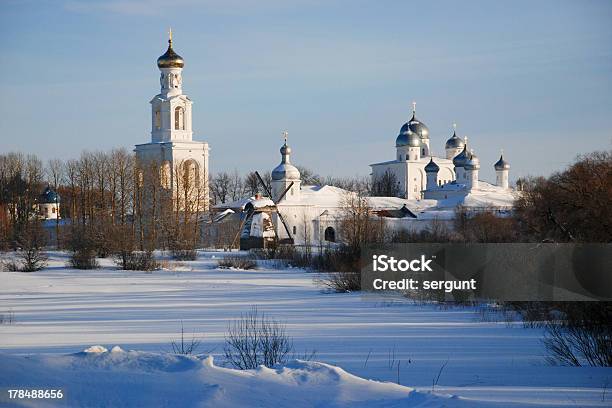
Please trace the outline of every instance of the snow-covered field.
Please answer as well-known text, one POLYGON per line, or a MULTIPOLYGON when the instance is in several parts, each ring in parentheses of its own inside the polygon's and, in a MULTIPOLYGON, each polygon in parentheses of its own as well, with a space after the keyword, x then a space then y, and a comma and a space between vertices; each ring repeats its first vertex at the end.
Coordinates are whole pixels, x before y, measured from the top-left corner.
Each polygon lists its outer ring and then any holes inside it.
POLYGON ((174 269, 148 273, 116 270, 108 260, 103 261, 104 269, 89 271, 67 270, 65 254, 54 253, 48 268, 36 273, 0 273, 0 314, 14 315, 14 323, 0 324, 0 406, 168 406, 277 406, 305 407, 314 406, 441 406, 456 407, 489 406, 611 406, 612 368, 556 367, 545 364, 540 329, 525 329, 519 324, 510 326, 504 322, 483 322, 474 308, 442 308, 431 305, 417 305, 396 296, 324 293, 313 282, 314 275, 299 269, 278 270, 263 267, 255 271, 217 270, 216 259, 224 254, 204 252, 198 261, 184 263, 174 269), (315 362, 292 361, 285 367, 244 371, 223 368, 223 342, 228 322, 254 306, 286 324, 298 354, 317 352, 315 362), (63 389, 63 401, 6 400, 8 388, 63 389), (171 341, 179 338, 181 321, 189 338, 193 332, 201 341, 200 358, 169 355, 171 341), (100 344, 108 348, 119 345, 113 352, 83 353, 88 346, 100 344))

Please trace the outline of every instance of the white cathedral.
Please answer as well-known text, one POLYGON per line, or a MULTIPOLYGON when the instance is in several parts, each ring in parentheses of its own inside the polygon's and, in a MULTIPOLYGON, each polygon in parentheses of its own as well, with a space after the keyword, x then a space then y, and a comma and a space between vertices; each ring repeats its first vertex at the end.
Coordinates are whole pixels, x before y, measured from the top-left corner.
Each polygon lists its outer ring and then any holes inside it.
MULTIPOLYGON (((372 164, 372 183, 382 180, 392 180, 397 183, 398 196, 411 200, 430 199, 446 199, 468 194, 473 191, 481 190, 481 183, 479 179, 480 162, 473 149, 469 149, 467 138, 462 138, 456 135, 456 125, 451 137, 445 142, 445 157, 436 157, 431 153, 429 131, 427 126, 416 118, 416 104, 413 103, 412 118, 402 126, 395 142, 396 152, 396 160, 372 164)), ((501 194, 509 189, 509 163, 505 161, 502 154, 499 160, 493 165, 496 172, 496 186, 482 182, 482 190, 496 191, 501 194)))
MULTIPOLYGON (((208 174, 209 154, 209 147, 207 142, 193 141, 192 118, 192 101, 187 95, 183 94, 182 86, 183 82, 182 73, 184 65, 184 59, 173 50, 172 33, 171 29, 166 52, 157 59, 157 65, 160 71, 160 93, 154 96, 150 102, 151 106, 151 142, 143 144, 138 144, 135 149, 137 161, 141 163, 154 163, 160 166, 160 179, 162 186, 171 191, 176 191, 184 180, 190 180, 192 184, 191 189, 198 192, 198 199, 200 210, 207 211, 209 202, 208 174)), ((175 205, 184 206, 177 202, 175 205)))

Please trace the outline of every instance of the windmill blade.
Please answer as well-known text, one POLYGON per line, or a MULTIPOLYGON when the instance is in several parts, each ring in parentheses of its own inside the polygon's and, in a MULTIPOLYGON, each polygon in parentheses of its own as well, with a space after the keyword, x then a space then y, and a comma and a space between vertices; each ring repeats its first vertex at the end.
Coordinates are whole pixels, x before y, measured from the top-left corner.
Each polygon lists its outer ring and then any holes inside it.
POLYGON ((265 191, 272 200, 272 196, 271 191, 270 191, 260 175, 256 170, 255 173, 258 179, 263 187, 265 191))
POLYGON ((292 240, 293 242, 293 238, 291 236, 291 234, 287 224, 284 219, 282 215, 278 210, 277 208, 277 213, 286 231, 288 238, 292 240))
MULTIPOLYGON (((278 203, 274 201, 271 191, 268 189, 265 183, 259 173, 255 171, 256 176, 262 185, 268 195, 275 205, 278 203)), ((288 226, 284 218, 280 212, 277 205, 277 211, 278 216, 282 223, 286 231, 288 238, 292 240, 291 234, 288 226)), ((290 189, 293 186, 294 182, 291 182, 289 186, 286 188, 277 201, 283 200, 282 199, 290 189)))
MULTIPOLYGON (((275 203, 276 204, 282 200, 286 194, 291 188, 294 184, 294 182, 291 182, 283 192, 275 203)), ((273 201, 274 203, 274 200, 273 201)))
POLYGON ((278 205, 277 203, 281 201, 289 190, 291 189, 295 182, 291 182, 279 197, 277 201, 272 200, 275 204, 277 207, 277 213, 287 233, 288 238, 292 239, 291 234, 289 228, 282 215, 279 209, 278 210, 278 205))

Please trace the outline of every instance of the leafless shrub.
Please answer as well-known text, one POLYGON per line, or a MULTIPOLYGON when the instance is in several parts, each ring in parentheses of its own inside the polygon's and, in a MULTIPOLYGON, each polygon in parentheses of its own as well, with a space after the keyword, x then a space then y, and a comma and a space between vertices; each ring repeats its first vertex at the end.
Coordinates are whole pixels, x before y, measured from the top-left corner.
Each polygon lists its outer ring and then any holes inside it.
POLYGON ((14 313, 12 310, 8 310, 8 311, 4 313, 0 313, 0 325, 4 324, 9 325, 15 323, 15 318, 14 313))
POLYGON ((229 268, 248 270, 255 269, 257 265, 256 261, 248 257, 227 257, 218 261, 218 267, 224 269, 231 269, 229 268))
POLYGON ((339 293, 347 293, 361 290, 361 274, 358 272, 352 272, 345 271, 341 272, 328 272, 323 279, 318 279, 316 283, 332 291, 339 293))
POLYGON ((159 269, 159 263, 156 261, 152 251, 132 251, 123 253, 120 256, 116 257, 116 264, 124 270, 147 271, 151 271, 159 269))
POLYGON ((197 252, 195 249, 187 248, 178 248, 171 251, 173 259, 183 261, 192 261, 197 259, 197 252))
POLYGON ((314 361, 317 355, 317 350, 315 349, 311 349, 313 350, 304 350, 304 352, 300 354, 298 354, 294 352, 292 358, 304 361, 314 361))
POLYGON ((96 250, 97 245, 91 234, 84 228, 80 226, 73 226, 70 231, 69 246, 71 250, 71 255, 68 263, 70 267, 77 269, 82 269, 86 270, 91 269, 95 269, 99 267, 99 265, 96 259, 96 255, 99 251, 96 250))
POLYGON ((254 306, 250 312, 241 315, 240 319, 229 323, 225 341, 224 353, 227 361, 236 368, 243 370, 256 368, 261 365, 272 367, 277 364, 284 364, 287 360, 288 356, 293 350, 292 340, 288 336, 284 325, 260 312, 254 306))
POLYGON ((15 261, 11 259, 11 260, 4 261, 0 261, 0 270, 4 271, 15 272, 21 271, 20 270, 20 265, 15 261))
POLYGON ((20 248, 19 255, 21 262, 20 271, 27 272, 33 272, 43 269, 47 264, 48 258, 43 248, 46 243, 44 231, 39 222, 32 222, 26 226, 17 238, 17 242, 20 248))
POLYGON ((88 249, 83 248, 72 252, 68 263, 72 268, 86 270, 99 268, 99 263, 97 262, 96 255, 95 251, 88 249))
POLYGON ((201 344, 200 340, 196 339, 194 332, 190 340, 185 339, 185 336, 183 323, 181 320, 181 329, 180 340, 171 342, 171 347, 174 354, 189 355, 195 354, 201 344))
POLYGON ((435 390, 435 388, 438 384, 440 378, 443 372, 449 361, 449 359, 447 359, 441 366, 438 372, 437 376, 432 379, 432 392, 436 391, 435 390))
POLYGON ((542 341, 549 354, 547 361, 551 364, 557 364, 575 366, 580 366, 584 365, 608 367, 612 366, 612 306, 605 302, 589 302, 583 303, 575 302, 558 305, 563 318, 549 321, 545 326, 545 335, 542 341))

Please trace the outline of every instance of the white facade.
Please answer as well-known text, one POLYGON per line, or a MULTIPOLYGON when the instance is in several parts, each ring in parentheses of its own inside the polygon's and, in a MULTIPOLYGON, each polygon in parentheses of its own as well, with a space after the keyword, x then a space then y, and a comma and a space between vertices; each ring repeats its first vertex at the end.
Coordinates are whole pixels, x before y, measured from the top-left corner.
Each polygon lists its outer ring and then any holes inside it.
MULTIPOLYGON (((367 206, 385 222, 385 228, 392 230, 406 229, 417 231, 428 228, 432 221, 443 222, 451 228, 456 207, 461 205, 475 210, 490 209, 498 211, 502 216, 510 211, 514 198, 512 191, 479 180, 477 189, 467 189, 465 183, 458 183, 452 180, 452 160, 428 156, 401 162, 395 161, 379 164, 388 168, 394 166, 407 174, 423 173, 422 182, 427 184, 422 189, 427 197, 418 199, 394 197, 367 197, 367 206), (412 215, 398 216, 404 206, 412 215)), ((322 245, 343 240, 341 225, 348 201, 355 198, 357 194, 332 186, 301 185, 299 170, 291 164, 291 149, 286 142, 281 148, 281 162, 272 172, 272 195, 275 201, 259 197, 244 198, 235 202, 221 204, 215 207, 220 211, 242 211, 249 202, 256 208, 264 206, 274 207, 275 202, 277 212, 271 211, 275 235, 281 239, 291 237, 297 245, 322 245), (278 198, 293 181, 293 194, 289 191, 279 201, 278 198), (278 213, 282 215, 287 227, 283 225, 278 213)), ((478 158, 472 157, 472 167, 478 158)), ((253 231, 251 227, 251 236, 258 236, 253 231)), ((472 176, 478 172, 468 171, 472 176)))
POLYGON ((55 220, 60 218, 59 211, 60 207, 60 203, 42 203, 38 205, 38 210, 39 218, 43 220, 55 220))
POLYGON ((172 47, 172 38, 170 37, 168 49, 158 60, 158 67, 160 71, 160 92, 150 101, 151 107, 151 142, 137 145, 135 150, 138 163, 154 163, 159 166, 161 186, 172 191, 178 188, 179 175, 188 172, 194 176, 190 178, 195 182, 198 192, 202 210, 207 210, 209 201, 208 171, 209 163, 209 150, 208 143, 193 140, 192 117, 192 102, 187 95, 183 94, 182 87, 183 80, 182 75, 184 63, 182 58, 175 53, 172 47))
MULTIPOLYGON (((471 192, 480 189, 479 171, 481 163, 473 150, 467 148, 467 138, 463 139, 457 135, 455 129, 452 136, 445 143, 445 158, 434 156, 431 152, 429 132, 427 126, 416 118, 414 109, 412 118, 401 127, 400 132, 396 139, 396 160, 371 164, 371 171, 372 183, 376 183, 388 175, 385 180, 393 180, 397 185, 398 196, 410 200, 432 199, 437 200, 443 200, 459 196, 464 197, 471 192), (428 164, 430 172, 425 171, 428 164)), ((508 190, 509 165, 502 157, 495 165, 497 178, 496 185, 502 189, 508 190)))

